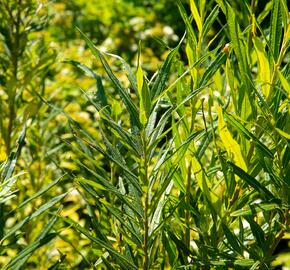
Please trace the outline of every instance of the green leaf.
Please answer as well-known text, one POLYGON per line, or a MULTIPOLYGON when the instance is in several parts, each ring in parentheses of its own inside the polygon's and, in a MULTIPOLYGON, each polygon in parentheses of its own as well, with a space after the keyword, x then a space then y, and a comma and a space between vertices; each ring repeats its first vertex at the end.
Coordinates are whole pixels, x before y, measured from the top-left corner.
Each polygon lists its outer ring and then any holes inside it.
MULTIPOLYGON (((192 26, 185 9, 180 0, 177 0, 176 3, 177 5, 182 18, 186 26, 186 29, 187 31, 191 42, 192 48, 196 48, 197 42, 196 36, 193 30, 192 26)), ((195 60, 195 55, 194 58, 195 60)))
POLYGON ((259 225, 259 224, 255 222, 253 217, 251 216, 246 216, 244 217, 250 225, 252 232, 256 240, 259 247, 266 253, 268 249, 266 245, 266 243, 267 243, 265 238, 265 234, 263 230, 259 225))
POLYGON ((262 41, 257 37, 253 37, 253 43, 258 57, 259 67, 258 71, 259 79, 263 84, 262 87, 263 92, 267 100, 268 96, 269 97, 271 85, 271 74, 269 62, 266 54, 264 48, 262 41))
MULTIPOLYGON (((131 228, 127 221, 124 218, 127 216, 116 208, 114 208, 108 205, 103 205, 111 212, 113 216, 114 215, 121 224, 122 225, 131 233, 133 237, 131 239, 135 244, 136 245, 141 247, 143 242, 142 241, 140 233, 133 230, 135 229, 131 228), (135 241, 136 240, 138 241, 135 241)), ((130 218, 128 215, 127 218, 130 218)))
POLYGON ((290 134, 286 132, 285 132, 282 130, 278 128, 275 128, 276 131, 281 135, 288 140, 290 140, 290 134))
POLYGON ((246 128, 237 117, 226 112, 224 112, 224 114, 229 124, 236 128, 238 132, 244 136, 245 136, 245 138, 249 140, 252 139, 265 156, 267 156, 271 158, 273 158, 273 154, 269 148, 265 145, 253 134, 246 128))
POLYGON ((121 57, 117 55, 109 53, 105 53, 105 54, 113 57, 117 59, 121 62, 123 66, 125 71, 127 72, 127 76, 129 81, 130 82, 133 89, 137 96, 138 94, 137 83, 136 78, 133 71, 128 63, 121 57))
POLYGON ((179 49, 180 44, 170 52, 161 67, 157 74, 157 76, 151 88, 151 98, 153 99, 158 96, 165 90, 168 79, 171 66, 175 56, 179 49))
POLYGON ((234 261, 234 265, 245 267, 251 267, 255 262, 255 260, 251 259, 239 259, 241 260, 236 260, 234 261))
POLYGON ((213 76, 220 68, 226 61, 228 55, 222 52, 221 52, 216 56, 215 55, 214 59, 209 65, 202 77, 200 82, 199 83, 199 87, 201 87, 207 84, 209 80, 213 78, 213 76))
MULTIPOLYGON (((277 70, 277 73, 279 77, 281 83, 284 90, 287 94, 288 99, 290 99, 290 84, 287 80, 279 70, 277 70)), ((290 30, 290 27, 289 28, 290 30)))
POLYGON ((0 179, 0 180, 4 181, 11 178, 15 168, 17 160, 20 154, 21 150, 25 143, 26 129, 26 125, 24 125, 24 126, 17 141, 17 147, 16 152, 11 152, 4 166, 3 173, 2 171, 1 178, 3 179, 0 179))
POLYGON ((95 79, 97 88, 95 99, 95 104, 97 104, 98 111, 99 110, 101 110, 103 108, 108 108, 108 104, 107 99, 104 88, 102 82, 101 77, 96 74, 95 73, 94 71, 83 64, 80 63, 76 61, 70 60, 66 60, 65 63, 67 63, 71 64, 84 72, 84 74, 95 79))
POLYGON ((46 203, 42 205, 35 211, 29 216, 28 216, 24 219, 15 225, 11 228, 9 230, 4 236, 1 240, 1 242, 13 235, 15 233, 23 226, 36 217, 40 215, 47 210, 62 200, 67 194, 68 193, 65 193, 55 197, 46 203))
POLYGON ((240 39, 240 37, 241 31, 237 21, 235 12, 234 11, 231 6, 227 3, 227 13, 228 25, 231 41, 232 42, 234 51, 236 55, 238 64, 241 74, 243 82, 244 83, 246 84, 249 89, 250 87, 249 80, 251 77, 251 73, 250 73, 246 57, 246 54, 244 46, 240 39))
POLYGON ((257 214, 261 212, 265 212, 274 210, 287 209, 287 207, 286 206, 282 206, 274 203, 261 203, 257 204, 254 204, 247 206, 243 209, 240 209, 235 211, 231 213, 231 216, 236 217, 240 216, 253 215, 257 214))
POLYGON ((14 211, 21 208, 31 201, 39 197, 45 193, 53 187, 59 183, 59 181, 65 176, 62 176, 60 177, 48 185, 43 187, 42 189, 37 192, 29 198, 27 199, 19 205, 17 207, 14 211))
POLYGON ((108 157, 122 169, 126 177, 134 186, 139 192, 141 192, 141 188, 139 182, 138 183, 138 178, 128 167, 124 158, 121 154, 118 149, 111 144, 109 140, 105 135, 104 132, 101 131, 104 144, 105 144, 107 149, 106 154, 105 154, 103 150, 102 151, 103 155, 104 154, 108 157))
POLYGON ((141 65, 141 59, 140 61, 141 55, 141 43, 139 43, 138 62, 137 70, 136 74, 137 80, 137 86, 139 95, 140 103, 139 107, 140 109, 139 120, 144 127, 147 123, 151 108, 151 99, 148 86, 145 80, 144 79, 143 71, 141 65))
POLYGON ((128 267, 131 267, 128 269, 138 269, 137 266, 132 263, 131 260, 130 260, 120 253, 115 250, 110 244, 105 242, 98 238, 92 235, 91 234, 89 231, 84 228, 79 224, 75 222, 71 219, 67 217, 61 217, 63 221, 67 222, 70 225, 74 228, 79 232, 84 235, 93 242, 101 246, 107 250, 109 252, 115 256, 119 259, 123 261, 128 267))
POLYGON ((122 128, 122 126, 114 121, 110 116, 106 114, 103 118, 110 127, 117 132, 117 135, 119 135, 119 138, 125 146, 133 150, 137 156, 141 156, 142 154, 142 149, 140 146, 139 137, 134 136, 134 135, 129 133, 129 132, 122 128))
POLYGON ((209 15, 207 17, 204 23, 203 30, 203 36, 205 37, 210 29, 217 18, 219 13, 219 7, 216 5, 211 11, 209 15))
POLYGON ((60 212, 62 208, 62 205, 54 214, 54 215, 48 222, 44 227, 40 233, 32 243, 28 245, 22 250, 6 265, 4 269, 8 269, 13 267, 14 270, 18 269, 23 266, 24 262, 25 263, 29 256, 31 256, 33 252, 42 246, 46 244, 58 235, 57 233, 53 233, 49 234, 53 226, 56 222, 58 218, 57 216, 60 212))
POLYGON ((218 129, 220 137, 224 146, 229 155, 235 162, 239 167, 246 171, 247 170, 247 166, 243 157, 240 145, 234 139, 229 131, 223 117, 222 107, 218 107, 218 129))
MULTIPOLYGON (((111 192, 118 196, 119 199, 125 204, 133 210, 139 217, 143 217, 143 211, 135 205, 138 202, 132 203, 132 200, 135 199, 131 196, 125 196, 113 185, 109 181, 105 179, 94 171, 89 168, 84 164, 80 162, 78 164, 83 167, 91 173, 96 177, 95 179, 101 183, 105 188, 106 186, 106 191, 111 192)), ((81 179, 80 183, 85 183, 89 185, 94 187, 94 181, 90 180, 81 179)), ((93 194, 91 195, 95 198, 96 196, 93 194)))
POLYGON ((112 82, 116 88, 122 99, 130 115, 130 116, 133 126, 137 126, 139 130, 141 127, 138 116, 138 113, 136 107, 133 102, 128 92, 124 89, 115 75, 114 75, 112 70, 102 54, 94 45, 90 39, 79 29, 78 29, 84 39, 91 50, 94 56, 100 59, 107 74, 112 82))
POLYGON ((273 5, 271 14, 270 29, 270 51, 273 57, 275 63, 278 60, 282 35, 282 20, 280 4, 280 0, 273 0, 273 5))
POLYGON ((268 199, 277 200, 277 199, 264 185, 259 182, 253 177, 251 176, 243 170, 231 162, 227 161, 227 162, 232 168, 234 173, 247 183, 249 185, 255 189, 258 193, 261 193, 265 195, 268 199))
POLYGON ((238 239, 225 224, 222 224, 222 228, 225 234, 228 241, 228 242, 233 249, 235 251, 241 255, 243 255, 243 248, 239 240, 238 239))

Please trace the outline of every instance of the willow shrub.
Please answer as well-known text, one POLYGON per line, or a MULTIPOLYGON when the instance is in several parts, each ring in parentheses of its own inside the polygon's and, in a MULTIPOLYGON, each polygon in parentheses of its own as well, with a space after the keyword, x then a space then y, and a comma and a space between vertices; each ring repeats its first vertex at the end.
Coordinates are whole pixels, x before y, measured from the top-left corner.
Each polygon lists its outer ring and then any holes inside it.
POLYGON ((97 140, 78 123, 70 118, 70 125, 77 144, 74 149, 86 160, 78 162, 83 176, 74 179, 85 202, 90 222, 82 226, 68 217, 62 219, 91 242, 96 255, 88 259, 94 269, 269 269, 279 262, 274 253, 277 246, 289 231, 289 198, 290 160, 289 141, 290 137, 289 100, 290 95, 289 72, 289 52, 290 20, 286 0, 273 0, 257 13, 257 1, 240 3, 241 13, 235 9, 227 1, 217 0, 214 6, 203 1, 197 2, 190 0, 191 16, 187 14, 181 2, 177 0, 177 5, 186 27, 186 43, 183 39, 178 46, 170 51, 167 58, 150 80, 142 68, 142 50, 140 45, 137 68, 134 72, 123 59, 119 58, 130 83, 128 89, 122 85, 105 58, 118 56, 100 52, 86 36, 82 35, 93 54, 102 64, 111 85, 102 86, 104 79, 82 64, 70 61, 89 76, 95 78, 97 91, 92 95, 82 91, 98 113, 97 124, 103 139, 97 140), (221 14, 226 17, 226 23, 213 37, 209 33, 221 14), (177 58, 184 43, 188 63, 187 67, 177 58))
POLYGON ((55 115, 55 111, 41 101, 46 97, 46 84, 47 74, 52 71, 51 66, 55 59, 55 52, 49 49, 46 43, 37 37, 38 32, 43 29, 47 22, 46 12, 42 9, 43 5, 33 0, 18 1, 14 0, 0 0, 0 269, 23 269, 24 263, 29 268, 35 268, 40 269, 41 265, 47 263, 47 253, 41 252, 42 257, 30 255, 57 236, 53 228, 57 220, 56 215, 59 211, 53 212, 53 216, 43 215, 45 211, 52 208, 64 198, 67 193, 55 192, 51 197, 47 191, 53 188, 58 184, 60 179, 50 180, 57 177, 56 166, 52 165, 48 150, 52 151, 56 140, 52 139, 52 129, 48 122, 55 115))

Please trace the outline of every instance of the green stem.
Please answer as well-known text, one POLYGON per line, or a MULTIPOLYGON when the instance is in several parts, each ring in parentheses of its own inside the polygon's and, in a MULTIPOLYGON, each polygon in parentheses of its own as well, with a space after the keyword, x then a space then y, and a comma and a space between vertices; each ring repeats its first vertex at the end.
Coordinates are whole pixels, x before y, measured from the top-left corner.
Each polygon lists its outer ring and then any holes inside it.
MULTIPOLYGON (((16 117, 15 108, 15 101, 17 89, 18 79, 18 75, 19 53, 20 32, 21 16, 21 0, 18 0, 16 20, 12 20, 14 24, 14 28, 15 30, 15 34, 14 38, 15 38, 14 44, 12 44, 12 57, 11 61, 13 66, 12 65, 13 70, 11 79, 14 84, 10 91, 12 92, 10 94, 9 107, 8 132, 7 133, 7 143, 6 147, 7 153, 8 155, 11 149, 12 136, 15 118, 16 117)), ((10 8, 7 6, 8 11, 12 14, 10 8)), ((14 35, 13 31, 12 29, 11 35, 14 35)))
POLYGON ((191 173, 192 163, 191 161, 188 168, 187 177, 186 191, 186 195, 185 199, 187 207, 186 206, 185 221, 186 228, 185 235, 185 243, 188 248, 190 247, 190 211, 189 207, 190 203, 190 198, 191 180, 191 173))
POLYGON ((148 199, 148 193, 147 191, 145 195, 144 216, 144 251, 145 255, 144 262, 144 270, 148 270, 149 268, 149 255, 148 250, 149 232, 149 228, 148 211, 149 204, 148 199))
POLYGON ((149 188, 148 169, 148 165, 147 146, 147 142, 145 134, 145 132, 142 133, 143 153, 143 157, 141 157, 141 178, 143 187, 144 195, 143 193, 144 199, 143 204, 144 210, 144 222, 143 226, 144 230, 144 241, 143 245, 144 255, 144 263, 143 268, 144 270, 148 270, 149 268, 149 245, 148 247, 149 239, 149 188))

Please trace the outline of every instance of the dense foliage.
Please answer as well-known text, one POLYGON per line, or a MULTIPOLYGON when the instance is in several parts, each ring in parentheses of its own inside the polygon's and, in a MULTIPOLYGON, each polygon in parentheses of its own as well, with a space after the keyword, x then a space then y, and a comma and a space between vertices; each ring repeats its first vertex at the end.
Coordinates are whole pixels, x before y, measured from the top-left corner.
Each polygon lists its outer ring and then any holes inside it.
POLYGON ((289 54, 290 32, 290 15, 287 0, 258 1, 194 0, 183 1, 75 0, 70 1, 0 0, 0 269, 274 269, 281 266, 290 267, 290 257, 287 245, 289 237, 290 133, 290 61, 289 54))

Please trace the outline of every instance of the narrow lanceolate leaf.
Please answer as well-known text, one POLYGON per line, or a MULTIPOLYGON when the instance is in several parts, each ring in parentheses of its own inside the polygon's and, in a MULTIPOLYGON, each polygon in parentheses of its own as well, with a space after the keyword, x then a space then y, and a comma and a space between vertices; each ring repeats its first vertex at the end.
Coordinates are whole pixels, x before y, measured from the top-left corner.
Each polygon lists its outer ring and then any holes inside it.
POLYGON ((255 215, 258 213, 263 212, 263 213, 269 211, 284 209, 287 209, 287 207, 282 205, 279 205, 275 203, 260 203, 258 204, 253 204, 242 209, 237 210, 231 213, 231 216, 236 217, 240 216, 255 215))
POLYGON ((209 65, 209 66, 206 70, 199 84, 200 87, 206 85, 208 82, 219 69, 225 62, 227 58, 227 56, 225 53, 221 52, 222 53, 219 53, 209 65))
POLYGON ((55 197, 46 203, 42 205, 34 212, 29 216, 28 216, 24 219, 11 228, 7 233, 1 240, 1 242, 3 241, 15 233, 23 226, 30 221, 52 207, 63 199, 67 194, 68 193, 65 193, 55 197))
POLYGON ((141 49, 139 44, 138 64, 136 75, 137 79, 137 85, 140 102, 139 108, 140 110, 139 115, 139 119, 142 125, 144 126, 148 123, 147 122, 149 116, 151 104, 150 103, 150 95, 149 91, 148 86, 144 80, 143 70, 142 69, 140 60, 141 54, 141 49))
POLYGON ((263 184, 258 181, 252 176, 247 173, 239 167, 237 166, 233 163, 228 161, 227 164, 231 166, 233 170, 233 172, 249 185, 254 188, 257 192, 262 194, 266 196, 266 198, 270 199, 275 200, 277 201, 277 197, 274 196, 263 184))
MULTIPOLYGON (((133 210, 138 216, 143 217, 143 212, 141 211, 143 210, 138 207, 136 207, 136 202, 132 203, 132 201, 133 197, 129 198, 130 197, 125 196, 113 185, 106 179, 105 179, 94 171, 87 167, 82 163, 79 162, 79 165, 83 167, 87 170, 93 175, 95 176, 96 181, 100 182, 101 185, 105 187, 107 192, 111 192, 118 196, 119 199, 125 204, 133 210)), ((99 189, 100 185, 95 186, 94 181, 82 179, 78 179, 80 183, 85 183, 93 187, 98 187, 99 189)), ((90 193, 94 192, 95 191, 90 192, 88 189, 86 190, 90 193)), ((93 197, 96 197, 97 193, 96 195, 92 194, 93 197)))
POLYGON ((113 162, 117 164, 123 170, 124 174, 126 177, 133 185, 137 190, 141 192, 141 188, 137 177, 128 167, 124 158, 121 154, 118 149, 111 144, 109 140, 105 135, 104 132, 101 131, 103 140, 106 146, 106 152, 105 154, 103 150, 103 154, 110 158, 113 162))
POLYGON ((290 99, 290 84, 280 71, 278 70, 277 72, 281 83, 284 90, 287 94, 288 95, 288 99, 290 99))
POLYGON ((237 22, 235 13, 231 6, 227 3, 227 13, 228 25, 230 36, 236 56, 238 61, 238 65, 243 79, 245 84, 247 84, 250 77, 250 74, 247 63, 246 58, 244 47, 240 39, 240 32, 241 34, 240 28, 237 22))
POLYGON ((127 264, 128 269, 138 269, 129 259, 120 253, 115 250, 108 242, 105 242, 100 239, 96 236, 96 237, 91 234, 91 232, 90 232, 80 225, 71 219, 67 217, 66 218, 62 218, 62 219, 73 227, 79 232, 84 235, 93 242, 101 246, 107 250, 107 251, 118 259, 122 260, 125 264, 127 264))
POLYGON ((197 26, 199 32, 202 32, 202 21, 199 13, 194 0, 190 0, 190 7, 192 14, 197 26))
POLYGON ((121 57, 117 55, 109 53, 104 53, 107 55, 113 57, 117 59, 122 63, 123 69, 127 74, 127 77, 131 85, 131 86, 136 94, 138 95, 137 84, 136 78, 133 71, 128 63, 121 57))
POLYGON ((208 179, 203 170, 200 163, 194 155, 192 158, 192 169, 193 171, 199 187, 201 189, 205 195, 207 199, 212 205, 217 213, 220 214, 221 214, 222 209, 221 209, 219 197, 211 190, 211 184, 208 179))
POLYGON ((159 71, 158 72, 157 77, 154 82, 151 89, 151 95, 152 99, 153 99, 158 96, 165 90, 166 86, 169 76, 170 69, 173 62, 175 56, 178 51, 180 44, 178 46, 171 51, 162 65, 159 71))
POLYGON ((193 67, 190 71, 190 72, 193 82, 196 82, 197 80, 197 75, 198 73, 197 68, 194 67, 193 68, 196 58, 196 56, 195 49, 192 48, 192 44, 188 42, 186 45, 186 53, 188 61, 190 67, 193 67))
POLYGON ((11 152, 11 154, 9 156, 7 161, 4 166, 3 172, 2 172, 0 180, 2 180, 4 181, 11 178, 15 168, 16 164, 16 162, 20 154, 22 148, 25 143, 26 129, 26 125, 25 125, 21 132, 21 133, 17 141, 17 147, 16 152, 11 152))
POLYGON ((269 62, 266 54, 264 48, 262 41, 257 37, 255 37, 253 38, 253 42, 258 58, 259 68, 258 73, 259 81, 263 83, 262 87, 263 93, 266 98, 266 100, 269 96, 271 85, 270 86, 271 80, 271 75, 269 62))
POLYGON ((45 186, 40 190, 29 198, 20 204, 16 209, 19 209, 26 205, 28 203, 42 195, 53 187, 57 184, 58 184, 61 179, 64 176, 62 176, 60 177, 51 183, 46 186, 45 186))
POLYGON ((222 110, 220 106, 218 109, 218 128, 219 134, 225 149, 226 149, 229 155, 239 167, 246 171, 247 171, 247 167, 243 157, 241 151, 239 144, 234 140, 229 131, 224 120, 222 110))
POLYGON ((194 32, 192 26, 185 9, 182 4, 180 0, 177 0, 176 3, 177 5, 182 18, 186 26, 186 29, 189 36, 190 42, 192 43, 192 47, 195 48, 197 43, 197 40, 194 32))
POLYGON ((87 76, 92 78, 96 78, 97 75, 89 68, 85 65, 76 61, 72 60, 65 60, 64 63, 66 63, 70 64, 74 66, 80 70, 87 76))
POLYGON ((94 55, 96 57, 100 59, 106 72, 114 86, 115 86, 130 115, 131 120, 133 124, 139 128, 141 127, 140 122, 138 116, 138 112, 128 92, 123 87, 115 75, 114 75, 112 70, 104 57, 100 51, 96 48, 92 42, 82 31, 78 29, 84 39, 94 55))
POLYGON ((138 145, 138 140, 130 133, 124 129, 109 116, 107 114, 106 116, 102 118, 107 121, 105 122, 115 131, 116 131, 115 135, 119 137, 117 138, 120 139, 125 146, 134 150, 137 155, 141 155, 142 154, 142 150, 139 144, 138 145))
POLYGON ((213 24, 217 18, 217 17, 219 13, 219 8, 220 7, 216 6, 214 8, 207 17, 204 23, 202 35, 203 33, 203 36, 207 36, 206 35, 211 28, 213 24))
POLYGON ((127 231, 131 233, 132 237, 131 236, 131 241, 133 241, 136 246, 141 246, 142 244, 142 240, 140 237, 140 233, 133 230, 133 229, 129 224, 129 222, 125 219, 130 219, 130 217, 123 213, 119 211, 119 209, 112 207, 108 205, 104 205, 113 216, 121 223, 123 227, 127 229, 127 231))
POLYGON ((271 16, 270 29, 270 52, 272 53, 274 61, 276 62, 279 56, 281 40, 282 36, 282 18, 281 13, 280 0, 273 0, 273 4, 271 16))
POLYGON ((264 252, 266 252, 267 248, 266 243, 267 243, 265 238, 265 234, 263 230, 258 223, 255 222, 253 217, 251 216, 246 216, 244 217, 250 225, 252 232, 256 240, 259 247, 263 249, 264 252))
POLYGON ((224 224, 222 224, 222 227, 226 237, 228 241, 228 242, 235 252, 236 252, 242 255, 243 251, 243 248, 238 239, 236 235, 232 233, 230 229, 224 224))
POLYGON ((138 64, 136 78, 137 76, 137 87, 139 95, 140 95, 142 90, 143 84, 143 71, 141 65, 141 58, 140 60, 141 54, 141 45, 139 44, 138 60, 138 64))
POLYGON ((97 109, 99 110, 103 108, 108 106, 107 98, 105 92, 102 82, 101 77, 96 74, 93 70, 87 67, 87 66, 76 61, 70 60, 66 60, 65 63, 68 63, 74 66, 83 72, 87 76, 95 79, 96 80, 96 84, 97 90, 95 96, 95 103, 96 103, 98 108, 97 109))
POLYGON ((278 128, 275 128, 277 132, 285 138, 289 140, 290 140, 290 134, 278 128))
POLYGON ((4 203, 6 201, 12 197, 16 196, 14 195, 15 191, 13 191, 13 186, 14 186, 16 182, 18 177, 24 174, 25 173, 22 173, 15 175, 1 183, 0 186, 0 203, 4 203))
POLYGON ((241 119, 239 122, 239 119, 232 115, 225 112, 224 111, 224 115, 226 118, 227 122, 231 125, 236 128, 236 130, 244 136, 245 136, 245 138, 249 140, 252 139, 260 150, 261 150, 264 156, 267 156, 271 158, 273 157, 273 154, 269 148, 265 145, 252 133, 243 125, 241 119))
POLYGON ((12 259, 4 269, 20 269, 32 253, 39 248, 44 245, 57 236, 57 233, 55 233, 49 234, 53 226, 56 222, 58 218, 57 216, 60 212, 62 208, 62 205, 55 213, 54 215, 44 227, 40 233, 33 242, 24 248, 21 252, 17 254, 17 256, 12 259))
POLYGON ((4 269, 4 270, 9 269, 16 269, 16 268, 19 269, 19 266, 16 264, 20 263, 19 264, 21 268, 21 265, 25 263, 25 257, 29 255, 35 251, 37 249, 46 244, 57 236, 57 233, 50 233, 40 240, 34 242, 25 249, 8 264, 4 269), (10 268, 12 267, 15 267, 15 268, 10 268))

